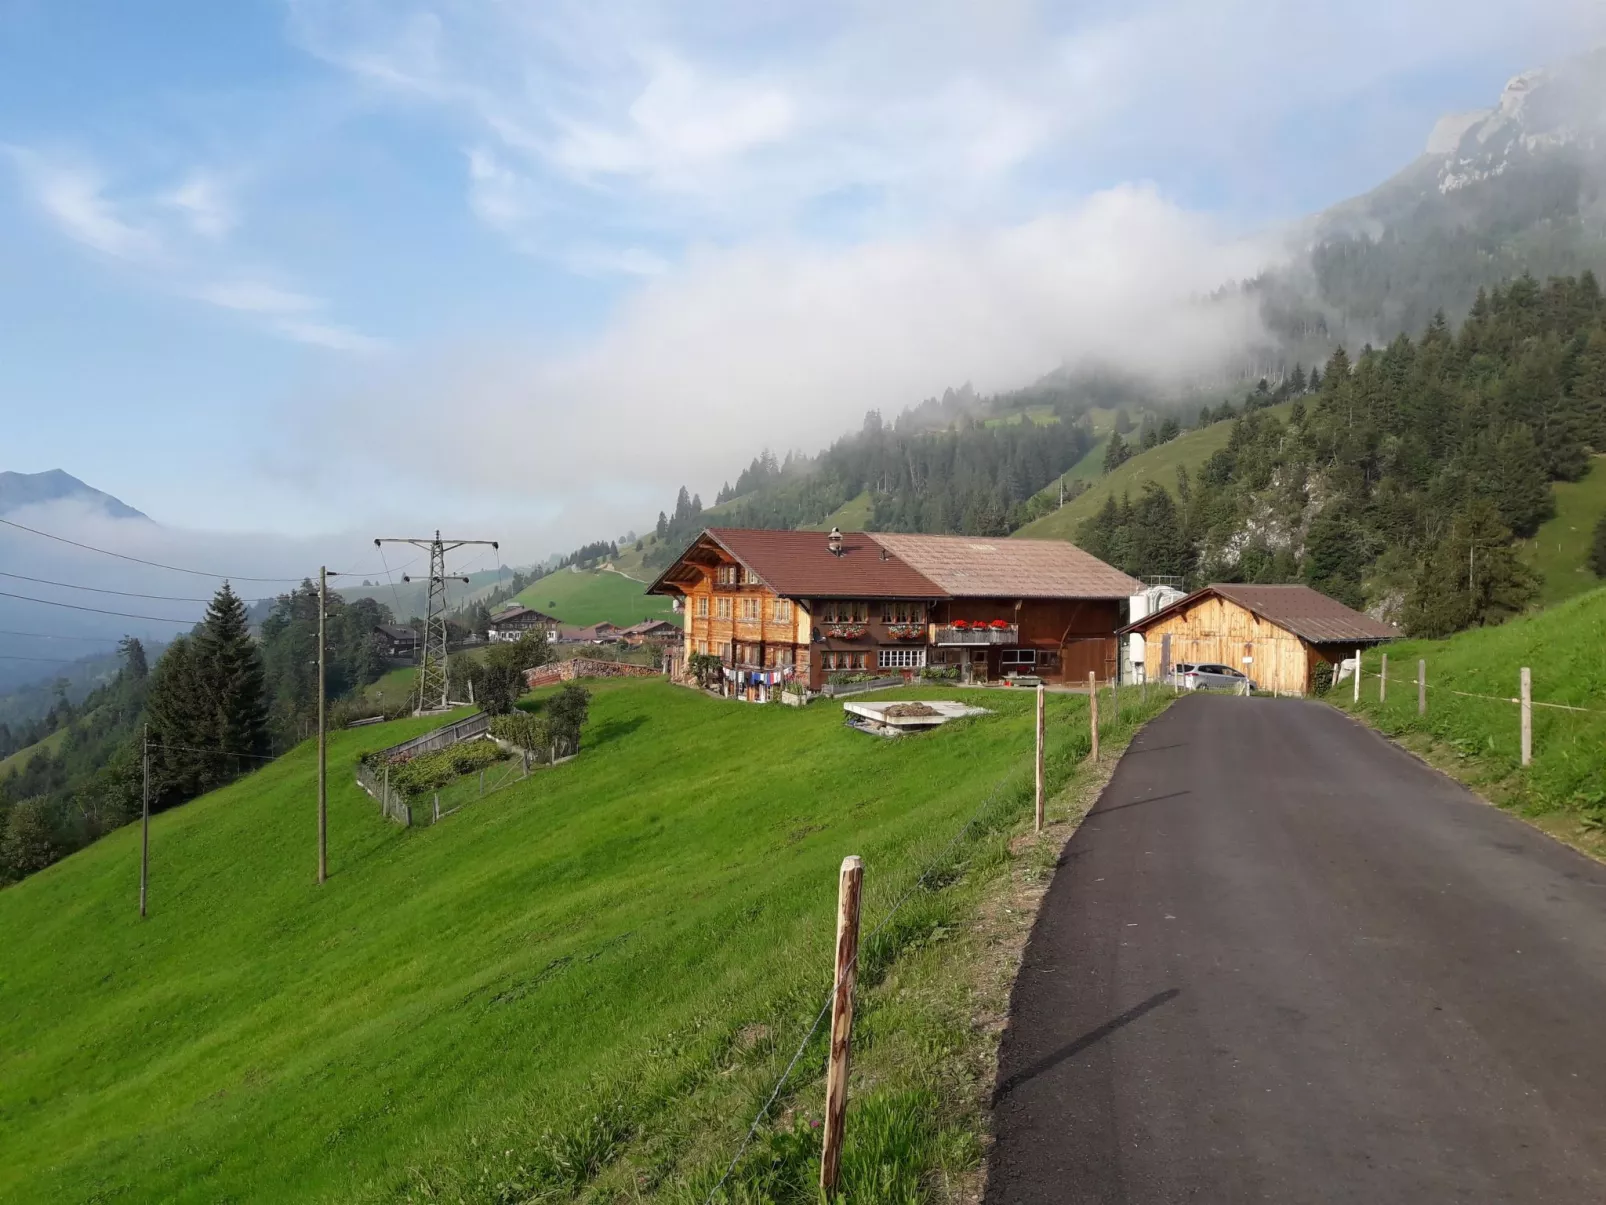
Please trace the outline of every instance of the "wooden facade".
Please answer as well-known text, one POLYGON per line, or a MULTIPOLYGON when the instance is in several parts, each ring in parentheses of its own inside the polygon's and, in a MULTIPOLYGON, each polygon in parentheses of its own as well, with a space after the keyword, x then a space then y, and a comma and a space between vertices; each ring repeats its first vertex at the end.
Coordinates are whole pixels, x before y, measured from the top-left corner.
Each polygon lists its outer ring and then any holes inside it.
POLYGON ((651 587, 652 592, 678 595, 684 620, 683 663, 699 655, 720 658, 728 681, 752 698, 782 681, 796 680, 817 691, 836 673, 910 677, 928 666, 953 666, 963 681, 988 682, 1022 675, 1083 685, 1090 672, 1107 681, 1116 674, 1122 598, 954 596, 861 532, 830 543, 814 533, 717 530, 704 533, 651 587))
POLYGON ((1220 664, 1244 673, 1262 691, 1301 696, 1313 690, 1316 667, 1323 662, 1336 666, 1360 647, 1369 647, 1395 637, 1389 627, 1324 597, 1325 613, 1319 618, 1321 639, 1312 638, 1308 614, 1282 619, 1229 596, 1234 593, 1280 601, 1272 591, 1295 591, 1316 595, 1304 587, 1210 586, 1131 626, 1144 640, 1144 661, 1159 680, 1165 642, 1169 636, 1169 663, 1220 664), (1342 622, 1344 616, 1354 617, 1347 630, 1342 622))

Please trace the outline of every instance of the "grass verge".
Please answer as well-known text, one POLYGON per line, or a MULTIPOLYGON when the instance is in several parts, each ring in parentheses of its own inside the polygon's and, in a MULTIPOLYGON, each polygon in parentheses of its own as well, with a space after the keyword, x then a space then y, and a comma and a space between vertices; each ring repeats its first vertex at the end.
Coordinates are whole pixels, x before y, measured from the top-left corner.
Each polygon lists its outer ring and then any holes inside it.
POLYGON ((1348 680, 1335 687, 1328 699, 1488 799, 1592 856, 1606 857, 1606 616, 1606 589, 1598 589, 1498 627, 1463 632, 1443 641, 1405 641, 1365 653, 1359 702, 1348 680), (1539 706, 1533 708, 1531 765, 1521 766, 1519 686, 1521 668, 1532 670, 1532 699, 1586 710, 1539 706), (1426 662, 1427 710, 1418 715, 1417 662, 1426 662), (1379 691, 1383 653, 1389 657, 1387 691, 1379 691))

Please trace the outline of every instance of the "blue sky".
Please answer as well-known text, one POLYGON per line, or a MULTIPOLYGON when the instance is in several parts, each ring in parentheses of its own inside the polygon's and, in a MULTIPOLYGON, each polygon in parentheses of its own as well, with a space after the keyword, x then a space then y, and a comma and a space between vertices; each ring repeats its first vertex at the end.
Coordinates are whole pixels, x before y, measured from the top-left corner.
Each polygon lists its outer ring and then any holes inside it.
POLYGON ((708 492, 762 447, 817 446, 874 405, 891 410, 969 378, 986 390, 1017 385, 1091 348, 1149 361, 1157 331, 1179 365, 1235 331, 1199 330, 1174 302, 1269 261, 1279 225, 1373 185, 1417 155, 1439 113, 1493 103, 1506 77, 1606 37, 1602 6, 1570 0, 1287 4, 1258 0, 1058 5, 1023 3, 477 3, 338 0, 0 0, 0 469, 65 468, 173 525, 296 534, 456 522, 497 529, 530 556, 650 522, 682 481, 708 492))

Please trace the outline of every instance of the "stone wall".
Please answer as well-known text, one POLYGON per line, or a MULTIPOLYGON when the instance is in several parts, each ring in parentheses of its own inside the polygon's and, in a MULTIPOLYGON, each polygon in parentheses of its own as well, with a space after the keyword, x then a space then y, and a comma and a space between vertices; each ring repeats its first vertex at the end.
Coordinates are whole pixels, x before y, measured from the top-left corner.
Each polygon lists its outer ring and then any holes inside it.
POLYGON ((636 677, 661 677, 661 672, 648 666, 578 657, 541 666, 525 671, 526 688, 532 689, 581 678, 636 677))

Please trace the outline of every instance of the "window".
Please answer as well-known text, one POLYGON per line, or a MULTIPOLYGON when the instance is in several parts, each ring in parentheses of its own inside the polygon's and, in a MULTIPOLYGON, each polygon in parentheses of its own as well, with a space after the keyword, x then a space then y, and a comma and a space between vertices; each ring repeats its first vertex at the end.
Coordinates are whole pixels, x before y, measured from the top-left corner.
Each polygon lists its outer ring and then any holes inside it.
POLYGON ((728 619, 732 618, 732 600, 728 597, 716 598, 716 617, 722 619, 728 619))
POLYGON ((720 565, 716 572, 716 582, 721 585, 736 585, 739 579, 739 567, 734 565, 720 565))
POLYGON ((845 671, 866 670, 869 666, 869 654, 865 652, 841 651, 826 651, 821 654, 822 660, 822 668, 828 671, 845 671))
POLYGON ((696 601, 697 605, 696 614, 699 617, 706 618, 709 613, 707 596, 699 596, 696 601))
POLYGON ((879 668, 921 668, 925 662, 925 651, 924 647, 908 648, 889 647, 879 649, 879 668))
POLYGON ((773 619, 777 622, 789 624, 792 620, 792 604, 790 600, 784 599, 776 599, 773 605, 773 619))
POLYGON ((744 567, 742 571, 742 575, 741 579, 743 584, 752 585, 762 584, 757 574, 750 569, 744 567))
POLYGON ((923 604, 904 602, 886 601, 881 604, 882 622, 890 624, 912 624, 925 622, 925 609, 923 604))
POLYGON ((1036 665, 1036 652, 1032 649, 1007 649, 1002 651, 1000 659, 1002 666, 1030 667, 1036 665))
POLYGON ((741 599, 740 618, 747 621, 758 621, 762 619, 762 599, 757 597, 745 597, 741 599))
POLYGON ((829 624, 863 623, 868 621, 869 608, 866 602, 836 601, 827 601, 822 604, 821 621, 829 624))
POLYGON ((768 648, 767 654, 769 659, 768 664, 773 667, 789 667, 795 665, 795 649, 786 646, 768 648))
POLYGON ((698 655, 707 656, 709 647, 707 640, 700 640, 697 644, 698 655))

